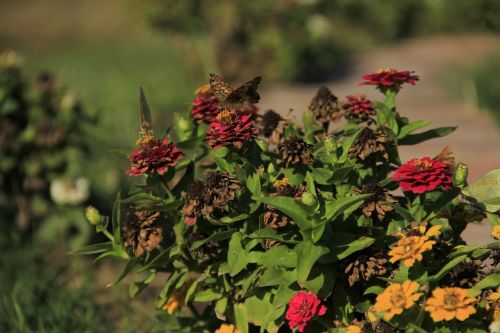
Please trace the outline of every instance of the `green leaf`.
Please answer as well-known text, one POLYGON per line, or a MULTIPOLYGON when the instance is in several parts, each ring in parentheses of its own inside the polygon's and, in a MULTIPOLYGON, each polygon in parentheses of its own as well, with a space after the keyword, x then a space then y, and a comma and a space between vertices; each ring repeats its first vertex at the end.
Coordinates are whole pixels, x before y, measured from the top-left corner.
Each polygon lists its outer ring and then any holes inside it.
POLYGON ((248 317, 245 306, 241 303, 235 303, 233 307, 234 314, 235 318, 235 322, 236 326, 240 333, 249 333, 249 329, 248 322, 249 322, 248 317))
POLYGON ((223 295, 211 289, 205 289, 207 290, 202 290, 195 293, 194 297, 194 301, 197 302, 209 302, 217 300, 221 298, 222 296, 223 295))
POLYGON ((415 219, 409 211, 397 204, 383 201, 381 203, 392 207, 397 214, 398 214, 406 220, 406 221, 411 222, 415 221, 415 219))
POLYGON ((334 232, 328 244, 329 252, 325 257, 320 260, 323 263, 329 263, 338 261, 343 259, 355 252, 362 250, 370 246, 376 240, 369 237, 362 236, 360 237, 354 234, 342 232, 334 232))
POLYGON ((74 250, 69 253, 71 254, 84 255, 101 253, 107 251, 109 251, 113 249, 112 243, 108 242, 104 242, 106 243, 100 243, 88 245, 74 250))
POLYGON ((495 201, 496 198, 500 197, 500 169, 496 169, 487 173, 481 177, 469 186, 462 191, 465 195, 473 198, 480 202, 484 203, 486 207, 489 211, 493 212, 500 209, 500 205, 496 204, 495 201), (494 203, 490 203, 491 200, 494 203))
POLYGON ((439 270, 439 272, 430 277, 429 276, 429 281, 434 282, 434 281, 438 281, 442 278, 457 265, 466 259, 468 257, 465 255, 454 258, 450 261, 444 266, 439 270))
POLYGON ((292 198, 288 197, 278 196, 273 197, 265 197, 261 198, 262 202, 271 206, 279 210, 290 217, 296 222, 300 229, 310 228, 311 224, 307 217, 308 213, 297 201, 292 198))
POLYGON ((117 194, 117 196, 113 206, 112 215, 112 220, 113 236, 114 240, 117 244, 121 244, 121 215, 120 210, 121 206, 120 202, 121 192, 120 190, 117 194))
POLYGON ((452 133, 457 127, 441 127, 437 128, 416 134, 410 134, 405 137, 397 142, 401 145, 414 145, 435 138, 443 137, 452 133))
POLYGON ((346 138, 346 139, 342 144, 342 154, 339 160, 340 163, 344 163, 347 160, 349 152, 352 146, 356 141, 363 129, 359 129, 358 131, 351 136, 346 138))
POLYGON ((234 216, 224 216, 218 220, 225 224, 230 224, 247 219, 249 216, 249 215, 245 213, 241 213, 241 214, 234 216))
POLYGON ((327 265, 314 266, 309 275, 308 280, 302 283, 302 286, 318 295, 320 298, 324 298, 328 297, 331 293, 335 282, 335 272, 333 268, 327 265))
POLYGON ((409 134, 416 130, 427 126, 431 124, 431 122, 429 121, 416 121, 402 127, 399 132, 397 139, 402 139, 404 138, 409 134))
POLYGON ((244 303, 245 311, 249 322, 257 326, 263 326, 266 316, 273 311, 273 307, 271 303, 267 300, 263 299, 259 299, 258 297, 254 296, 246 299, 244 303))
POLYGON ((313 266, 321 257, 329 252, 328 248, 321 246, 314 245, 311 241, 304 241, 298 245, 294 248, 297 254, 297 279, 300 284, 306 281, 313 266))
POLYGON ((324 218, 328 221, 332 220, 341 214, 346 210, 352 206, 365 199, 373 195, 371 194, 363 194, 359 195, 356 195, 339 199, 338 200, 328 201, 325 202, 325 213, 324 218))
POLYGON ((495 273, 486 277, 474 286, 474 288, 482 290, 483 289, 490 288, 494 288, 500 285, 500 273, 495 273))
POLYGON ((261 184, 259 175, 258 173, 254 173, 247 178, 246 185, 249 191, 254 195, 258 197, 262 196, 261 184))
POLYGON ((116 285, 123 280, 138 263, 138 259, 135 257, 128 261, 121 273, 118 277, 114 282, 107 285, 107 287, 111 287, 116 285))
POLYGON ((280 243, 295 244, 299 243, 299 241, 295 240, 293 240, 285 239, 282 234, 279 234, 276 230, 268 228, 264 228, 266 229, 260 229, 247 236, 250 238, 255 239, 271 239, 279 241, 280 243))
POLYGON ((290 249, 286 246, 277 246, 270 249, 263 254, 258 263, 263 266, 267 267, 268 266, 281 266, 291 268, 295 268, 297 264, 297 255, 295 251, 290 249))
POLYGON ((229 245, 227 257, 227 262, 230 276, 235 276, 245 268, 248 264, 248 260, 247 253, 242 246, 242 234, 239 232, 235 232, 232 236, 229 245))
POLYGON ((383 287, 377 286, 371 286, 364 291, 363 295, 373 294, 377 295, 381 293, 385 290, 383 287))
POLYGON ((198 248, 208 242, 214 241, 215 242, 225 240, 231 238, 232 234, 234 233, 236 229, 230 229, 228 230, 227 230, 216 232, 212 234, 208 237, 204 239, 197 241, 193 242, 193 243, 189 249, 194 250, 198 248))
POLYGON ((170 247, 160 252, 160 254, 159 254, 146 264, 140 269, 137 271, 140 272, 146 271, 153 268, 157 268, 165 265, 170 259, 170 253, 172 249, 175 245, 171 245, 170 247))

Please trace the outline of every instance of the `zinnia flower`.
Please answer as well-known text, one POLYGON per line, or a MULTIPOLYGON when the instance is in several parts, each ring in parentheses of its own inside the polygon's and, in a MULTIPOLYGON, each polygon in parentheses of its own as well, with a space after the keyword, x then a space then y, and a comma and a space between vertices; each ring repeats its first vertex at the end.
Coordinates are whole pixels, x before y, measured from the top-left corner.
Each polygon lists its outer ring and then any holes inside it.
POLYGON ((467 295, 467 289, 452 287, 450 288, 438 288, 433 290, 431 298, 427 299, 425 309, 430 313, 431 317, 435 322, 444 320, 449 321, 456 318, 461 321, 463 321, 476 312, 475 308, 471 304, 477 301, 476 299, 467 295))
POLYGON ((324 87, 320 87, 316 95, 312 100, 309 106, 309 110, 311 111, 313 115, 315 120, 322 124, 326 129, 330 121, 334 122, 339 121, 342 115, 342 109, 337 97, 326 87, 322 86, 324 87))
POLYGON ((143 174, 151 174, 149 175, 157 174, 162 175, 166 173, 169 167, 175 166, 178 160, 186 155, 166 139, 162 140, 146 136, 144 139, 139 139, 138 142, 140 149, 132 152, 129 158, 131 165, 127 173, 130 176, 137 176, 143 174))
POLYGON ((161 221, 161 216, 160 212, 144 211, 136 211, 134 212, 129 212, 126 217, 121 227, 123 244, 126 249, 130 248, 136 257, 141 256, 145 251, 150 252, 156 249, 161 243, 163 236, 163 229, 161 221))
POLYGON ((372 105, 372 101, 366 98, 366 95, 362 94, 353 95, 347 96, 347 101, 344 105, 345 113, 345 117, 349 120, 356 123, 367 122, 369 125, 375 121, 371 117, 375 115, 376 111, 372 105))
POLYGON ((359 208, 363 213, 367 217, 371 217, 375 212, 380 220, 383 220, 388 212, 393 211, 393 207, 383 203, 383 202, 396 203, 398 202, 388 191, 376 183, 368 183, 363 185, 360 189, 356 189, 352 192, 359 194, 365 194, 372 193, 373 195, 364 200, 363 204, 359 208))
POLYGON ((421 297, 422 293, 415 293, 419 287, 419 283, 408 280, 401 284, 395 283, 388 286, 382 293, 377 296, 375 305, 374 306, 374 310, 380 312, 384 312, 384 319, 389 320, 396 315, 401 314, 404 310, 412 307, 417 300, 421 297))
POLYGON ((397 90, 405 83, 413 85, 419 80, 418 76, 413 74, 415 71, 398 71, 389 67, 388 69, 382 69, 375 73, 367 74, 362 76, 362 80, 366 80, 360 84, 364 85, 376 85, 378 89, 383 90, 390 88, 397 90))
POLYGON ((195 122, 204 122, 208 124, 216 121, 217 114, 219 113, 218 100, 216 96, 212 92, 209 84, 206 84, 199 87, 195 92, 195 98, 192 104, 191 114, 195 122))
POLYGON ((295 165, 308 165, 313 162, 312 153, 312 146, 300 138, 296 137, 291 137, 283 142, 277 147, 285 164, 285 167, 288 168, 290 164, 295 165))
POLYGON ((254 121, 251 114, 239 114, 234 111, 223 111, 218 114, 217 121, 210 123, 211 130, 207 134, 208 144, 214 149, 231 145, 238 149, 242 147, 244 141, 252 140, 258 135, 258 129, 254 127, 254 121))
POLYGON ((425 236, 412 236, 400 235, 400 238, 395 246, 388 254, 392 257, 388 260, 392 263, 397 262, 395 261, 403 260, 403 265, 410 267, 417 261, 422 261, 423 257, 422 253, 431 250, 433 245, 437 242, 430 240, 425 236))
POLYGON ((415 158, 399 167, 391 178, 393 181, 399 181, 401 187, 403 191, 410 191, 417 194, 432 191, 439 188, 444 190, 452 188, 452 170, 448 165, 442 162, 434 160, 428 157, 424 157, 422 158, 415 158))
POLYGON ((313 292, 300 291, 295 294, 288 304, 288 309, 286 313, 286 319, 288 320, 290 329, 294 330, 293 329, 297 327, 299 332, 304 332, 306 327, 315 315, 322 316, 326 313, 326 307, 320 303, 322 302, 313 292))
POLYGON ((492 230, 491 234, 493 238, 498 240, 499 238, 500 240, 500 224, 498 224, 494 226, 492 230))
POLYGON ((213 333, 239 333, 239 330, 232 324, 223 324, 213 333))

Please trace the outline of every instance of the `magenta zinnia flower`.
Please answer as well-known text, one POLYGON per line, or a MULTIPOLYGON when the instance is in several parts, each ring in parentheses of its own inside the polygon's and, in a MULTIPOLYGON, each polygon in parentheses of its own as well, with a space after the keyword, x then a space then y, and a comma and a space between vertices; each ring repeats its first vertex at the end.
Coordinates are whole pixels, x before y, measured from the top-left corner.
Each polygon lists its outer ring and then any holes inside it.
POLYGON ((288 304, 288 309, 286 313, 286 318, 288 321, 289 326, 292 330, 297 327, 299 332, 304 332, 305 328, 314 317, 315 315, 322 316, 326 313, 326 307, 320 303, 322 302, 313 292, 300 291, 295 294, 288 304))
POLYGON ((151 174, 149 175, 157 174, 162 175, 166 173, 169 167, 175 166, 178 160, 186 155, 166 139, 162 140, 149 137, 143 140, 139 140, 139 145, 140 149, 132 152, 130 156, 128 157, 131 162, 130 168, 126 171, 129 176, 137 176, 143 174, 151 174))
POLYGON ((253 114, 239 114, 233 111, 222 111, 217 117, 217 121, 210 124, 210 130, 207 134, 208 144, 214 149, 220 148, 220 147, 233 145, 235 148, 240 149, 244 141, 252 140, 258 135, 258 129, 254 127, 253 114))
POLYGON ((452 171, 450 166, 440 161, 434 160, 428 157, 424 157, 422 158, 415 158, 404 164, 396 170, 395 174, 391 178, 391 179, 399 182, 400 186, 403 191, 410 191, 417 194, 432 191, 439 188, 445 190, 452 187, 452 171))
POLYGON ((360 84, 371 85, 376 85, 380 89, 388 88, 392 88, 399 89, 404 83, 408 83, 414 85, 419 79, 418 75, 413 75, 414 71, 398 71, 394 69, 391 68, 387 69, 382 69, 375 73, 367 74, 362 76, 363 82, 360 84))
POLYGON ((345 112, 345 116, 350 120, 357 123, 362 122, 366 122, 370 123, 373 122, 371 116, 375 116, 376 112, 373 106, 372 101, 366 98, 366 95, 362 94, 358 94, 347 96, 347 101, 344 105, 345 112))
POLYGON ((217 114, 219 113, 218 102, 219 102, 216 96, 214 96, 211 90, 210 85, 206 84, 198 88, 195 92, 195 98, 192 105, 191 113, 194 121, 198 123, 203 122, 209 124, 216 121, 217 114))

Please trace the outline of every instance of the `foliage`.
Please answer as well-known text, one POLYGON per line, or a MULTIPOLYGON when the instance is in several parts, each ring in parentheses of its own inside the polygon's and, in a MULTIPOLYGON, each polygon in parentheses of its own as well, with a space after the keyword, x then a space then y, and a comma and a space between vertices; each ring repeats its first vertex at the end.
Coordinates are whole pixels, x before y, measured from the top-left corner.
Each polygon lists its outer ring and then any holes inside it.
POLYGON ((154 27, 183 39, 191 54, 198 54, 200 65, 211 64, 214 55, 221 72, 230 79, 242 79, 257 71, 265 72, 269 79, 308 81, 324 80, 342 73, 348 63, 353 52, 360 51, 372 45, 428 33, 479 30, 499 31, 499 3, 494 0, 470 0, 457 2, 452 0, 435 1, 415 0, 408 1, 332 0, 293 1, 283 0, 269 2, 264 0, 250 1, 224 1, 210 2, 194 0, 183 1, 161 0, 149 0, 146 4, 147 16, 154 27), (203 38, 214 42, 212 46, 202 43, 203 38))
POLYGON ((486 61, 480 65, 473 72, 471 76, 476 86, 477 102, 480 108, 486 109, 491 112, 497 123, 500 125, 500 96, 496 93, 500 88, 500 61, 498 56, 486 61))
MULTIPOLYGON (((0 55, 0 204, 2 221, 25 231, 36 229, 42 238, 53 238, 69 229, 68 221, 83 232, 90 230, 84 222, 81 208, 75 208, 84 202, 89 196, 89 181, 82 176, 83 162, 88 148, 84 136, 84 127, 90 124, 91 120, 84 112, 80 102, 74 94, 65 91, 53 75, 47 72, 42 72, 33 80, 27 78, 23 71, 23 59, 12 51, 7 51, 0 55), (42 225, 38 222, 43 220, 47 222, 42 225)), ((79 245, 83 242, 76 240, 79 245)))
POLYGON ((436 157, 416 158, 402 165, 397 148, 401 145, 412 145, 449 134, 456 128, 445 127, 422 131, 429 121, 411 121, 399 113, 395 98, 400 89, 416 82, 419 77, 408 71, 386 70, 363 77, 366 84, 374 84, 384 95, 384 101, 371 102, 369 117, 346 116, 364 109, 350 110, 324 88, 304 114, 303 127, 279 116, 272 125, 265 115, 255 115, 259 77, 235 90, 217 75, 210 75, 210 89, 199 88, 197 98, 216 103, 220 111, 214 121, 210 114, 191 123, 181 116, 168 136, 155 139, 146 98, 141 98, 141 133, 129 158, 138 182, 126 193, 119 193, 110 218, 91 208, 87 209, 88 220, 109 240, 79 249, 76 253, 98 255, 96 260, 117 259, 127 264, 114 285, 131 273, 136 279, 130 286, 130 296, 137 296, 157 278, 165 279, 157 298, 157 306, 163 310, 159 318, 170 332, 214 332, 224 322, 236 325, 238 331, 284 332, 287 326, 308 332, 357 330, 434 332, 453 331, 471 329, 482 333, 497 314, 497 304, 489 301, 498 285, 498 241, 485 245, 467 246, 460 236, 468 223, 479 222, 487 216, 493 225, 499 225, 500 171, 494 170, 473 184, 467 185, 467 168, 463 163, 456 164, 448 148, 436 157), (329 121, 340 118, 325 111, 342 114, 348 120, 331 131, 329 121), (273 135, 263 135, 270 128, 273 135))

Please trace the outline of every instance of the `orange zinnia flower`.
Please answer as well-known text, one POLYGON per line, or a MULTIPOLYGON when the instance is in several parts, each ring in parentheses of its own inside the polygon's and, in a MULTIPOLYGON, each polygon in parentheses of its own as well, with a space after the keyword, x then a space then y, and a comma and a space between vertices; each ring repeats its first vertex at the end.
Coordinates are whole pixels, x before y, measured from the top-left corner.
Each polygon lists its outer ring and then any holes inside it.
POLYGON ((358 326, 354 325, 351 325, 346 328, 345 333, 360 333, 362 332, 362 328, 358 326))
POLYGON ((402 313, 406 309, 410 309, 420 297, 422 293, 414 293, 419 287, 419 283, 408 280, 401 284, 395 283, 388 286, 382 293, 377 296, 375 305, 374 306, 374 310, 378 312, 384 312, 384 319, 389 320, 394 316, 402 313))
POLYGON ((472 314, 476 312, 475 308, 471 304, 477 301, 472 297, 468 297, 466 289, 454 287, 450 287, 448 288, 438 288, 432 291, 433 297, 429 298, 426 302, 425 310, 429 312, 432 318, 435 322, 444 320, 448 321, 455 318, 461 321, 465 320, 472 314))
POLYGON ((401 235, 399 240, 396 245, 388 254, 392 257, 388 260, 392 263, 397 261, 402 260, 404 265, 410 267, 417 261, 422 261, 423 258, 422 253, 432 249, 432 247, 436 242, 431 240, 426 236, 409 236, 401 235))
POLYGON ((499 240, 500 238, 500 224, 498 224, 494 226, 491 234, 493 238, 499 240))
POLYGON ((222 324, 219 329, 216 330, 215 333, 239 333, 239 330, 232 324, 222 324))

